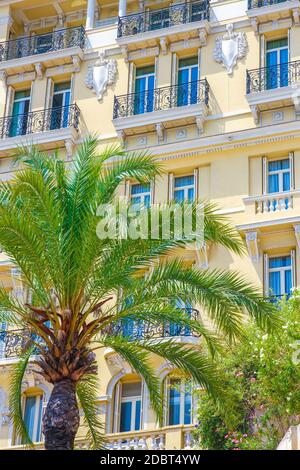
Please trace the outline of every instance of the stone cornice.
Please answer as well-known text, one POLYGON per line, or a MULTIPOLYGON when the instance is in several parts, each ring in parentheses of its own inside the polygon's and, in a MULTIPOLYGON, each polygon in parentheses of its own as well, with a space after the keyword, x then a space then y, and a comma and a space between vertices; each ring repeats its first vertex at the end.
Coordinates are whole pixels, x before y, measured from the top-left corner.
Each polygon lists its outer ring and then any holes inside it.
POLYGON ((300 221, 300 217, 298 216, 299 217, 294 217, 271 220, 265 221, 256 222, 249 224, 244 224, 238 225, 236 226, 237 230, 244 232, 245 231, 249 231, 260 228, 265 227, 271 227, 299 223, 300 221))
POLYGON ((227 150, 236 150, 240 148, 246 148, 270 143, 295 140, 300 138, 300 121, 292 121, 287 123, 283 123, 238 131, 211 136, 207 136, 199 138, 166 144, 162 144, 158 146, 149 147, 152 153, 160 157, 161 160, 169 160, 179 158, 196 156, 202 154, 218 153, 227 150), (188 146, 191 150, 187 152, 185 150, 188 146))

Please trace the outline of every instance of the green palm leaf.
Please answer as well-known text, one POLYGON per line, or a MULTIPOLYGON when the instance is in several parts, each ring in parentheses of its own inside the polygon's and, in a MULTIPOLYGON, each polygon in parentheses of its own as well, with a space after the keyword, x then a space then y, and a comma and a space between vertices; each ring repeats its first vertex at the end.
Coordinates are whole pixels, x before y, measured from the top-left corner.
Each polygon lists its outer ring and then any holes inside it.
POLYGON ((21 356, 16 364, 12 366, 12 369, 10 373, 9 388, 9 406, 12 420, 17 437, 18 435, 22 440, 22 442, 30 447, 33 447, 33 444, 29 435, 25 424, 23 419, 22 404, 22 383, 26 370, 30 357, 32 354, 32 349, 29 349, 21 356))
POLYGON ((97 450, 103 449, 104 445, 103 425, 100 420, 98 416, 98 401, 97 399, 98 383, 97 377, 93 375, 87 375, 77 384, 76 391, 79 401, 79 402, 84 414, 84 426, 88 426, 88 430, 86 436, 86 440, 92 443, 91 446, 92 449, 97 450))

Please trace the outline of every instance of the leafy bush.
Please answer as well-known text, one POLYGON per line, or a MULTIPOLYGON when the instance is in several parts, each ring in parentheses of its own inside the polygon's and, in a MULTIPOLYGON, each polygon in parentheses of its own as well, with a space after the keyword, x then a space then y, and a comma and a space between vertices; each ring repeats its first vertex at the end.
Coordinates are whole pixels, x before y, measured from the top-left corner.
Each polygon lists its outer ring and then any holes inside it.
POLYGON ((266 334, 251 322, 245 327, 245 340, 231 347, 219 361, 219 373, 222 378, 227 398, 226 402, 217 405, 204 391, 199 392, 198 409, 198 418, 199 422, 194 433, 200 447, 206 449, 231 449, 235 450, 246 449, 275 449, 289 427, 300 422, 300 293, 297 289, 290 300, 281 302, 280 306, 283 322, 279 332, 272 335, 266 334))

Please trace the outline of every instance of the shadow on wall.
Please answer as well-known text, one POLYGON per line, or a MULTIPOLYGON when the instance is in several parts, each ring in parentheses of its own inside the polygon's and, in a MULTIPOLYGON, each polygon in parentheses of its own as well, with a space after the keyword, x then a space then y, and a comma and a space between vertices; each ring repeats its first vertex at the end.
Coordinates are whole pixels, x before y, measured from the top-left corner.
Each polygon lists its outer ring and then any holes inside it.
MULTIPOLYGON (((218 115, 222 113, 221 109, 212 90, 211 86, 210 88, 209 95, 209 114, 212 115, 218 115)), ((217 131, 216 133, 224 133, 225 129, 225 124, 223 120, 224 119, 218 119, 217 121, 216 119, 217 131)))

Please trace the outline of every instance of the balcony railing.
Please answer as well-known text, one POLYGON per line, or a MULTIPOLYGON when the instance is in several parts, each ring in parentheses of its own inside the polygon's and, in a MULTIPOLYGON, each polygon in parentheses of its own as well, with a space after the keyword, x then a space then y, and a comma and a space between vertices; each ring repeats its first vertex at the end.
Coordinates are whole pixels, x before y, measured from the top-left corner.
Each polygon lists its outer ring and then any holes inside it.
POLYGON ((51 108, 45 110, 37 111, 0 118, 0 139, 25 135, 47 131, 70 127, 78 129, 79 123, 80 111, 76 103, 68 106, 51 108))
POLYGON ((159 88, 147 91, 119 96, 115 96, 114 103, 114 109, 113 118, 116 119, 156 111, 166 110, 182 106, 203 103, 208 105, 209 97, 209 85, 206 79, 173 86, 159 88))
POLYGON ((288 0, 248 0, 248 10, 252 9, 259 8, 276 4, 278 4, 286 2, 288 0))
POLYGON ((123 17, 119 17, 118 26, 118 38, 134 35, 139 33, 148 32, 188 23, 205 20, 209 20, 209 0, 202 0, 178 4, 165 8, 132 14, 123 17))
MULTIPOLYGON (((186 337, 199 337, 198 333, 193 331, 187 326, 183 326, 169 321, 167 324, 155 324, 140 320, 136 320, 128 317, 116 324, 109 326, 107 334, 112 335, 121 335, 126 337, 133 341, 138 340, 145 340, 157 338, 186 337)), ((195 309, 185 309, 185 312, 191 320, 200 321, 201 317, 199 311, 195 309)))
POLYGON ((261 196, 255 197, 255 211, 257 214, 262 213, 271 213, 280 211, 284 211, 293 208, 293 193, 289 192, 284 193, 273 193, 261 196))
POLYGON ((0 331, 0 359, 9 359, 19 357, 23 353, 25 349, 31 341, 31 335, 28 331, 19 329, 21 330, 8 330, 0 331))
POLYGON ((277 65, 251 70, 247 70, 247 86, 247 94, 260 92, 275 89, 292 85, 300 80, 300 61, 294 61, 277 65))
POLYGON ((80 27, 76 27, 59 30, 48 33, 32 36, 23 37, 1 43, 0 44, 0 62, 24 57, 31 56, 73 47, 78 47, 84 50, 86 43, 86 36, 84 28, 81 25, 80 27))
MULTIPOLYGON (((104 448, 111 451, 112 450, 150 450, 155 451, 164 450, 169 443, 168 440, 168 436, 170 436, 172 443, 172 449, 183 450, 190 450, 197 447, 193 436, 194 426, 185 425, 176 427, 172 426, 155 429, 117 433, 105 434, 105 439, 104 448), (176 436, 175 442, 181 442, 183 446, 178 447, 173 447, 174 443, 174 436, 176 436)), ((89 450, 91 447, 91 442, 84 438, 80 437, 75 439, 75 450, 89 450)), ((25 450, 25 445, 15 445, 10 447, 0 448, 0 450, 25 450)), ((39 442, 34 445, 35 449, 40 450, 44 449, 44 442, 39 442)))

